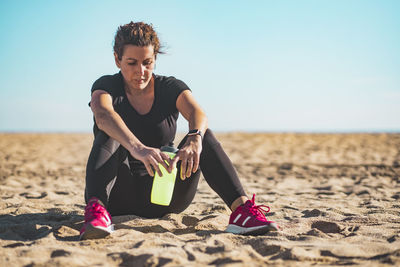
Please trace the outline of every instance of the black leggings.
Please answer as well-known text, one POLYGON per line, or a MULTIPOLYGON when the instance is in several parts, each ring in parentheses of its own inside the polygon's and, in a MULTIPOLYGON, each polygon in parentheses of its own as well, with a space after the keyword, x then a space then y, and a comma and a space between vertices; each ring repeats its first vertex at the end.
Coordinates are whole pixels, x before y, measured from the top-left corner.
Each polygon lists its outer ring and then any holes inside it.
MULTIPOLYGON (((161 217, 168 213, 180 213, 188 207, 195 196, 200 176, 200 168, 205 179, 210 186, 224 201, 230 207, 234 200, 241 196, 246 196, 232 163, 223 150, 221 146, 210 129, 205 132, 202 144, 203 148, 200 157, 200 167, 198 171, 184 181, 180 180, 180 161, 177 165, 178 171, 172 198, 170 205, 166 206, 157 205, 150 202, 153 177, 149 176, 143 165, 138 169, 129 162, 129 152, 116 141, 102 131, 97 132, 87 164, 85 196, 86 203, 92 197, 97 197, 104 203, 111 215, 124 215, 131 214, 149 218, 161 217)), ((178 149, 185 143, 186 138, 179 143, 178 149)))

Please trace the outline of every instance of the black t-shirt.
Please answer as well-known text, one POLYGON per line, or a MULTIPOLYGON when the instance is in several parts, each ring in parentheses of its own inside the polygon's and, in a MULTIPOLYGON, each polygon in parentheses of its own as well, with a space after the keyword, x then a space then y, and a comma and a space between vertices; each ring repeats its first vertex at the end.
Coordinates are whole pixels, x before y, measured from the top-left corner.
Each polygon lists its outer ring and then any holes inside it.
MULTIPOLYGON (((176 100, 181 93, 186 90, 190 90, 188 86, 183 82, 173 77, 162 76, 153 74, 155 82, 154 87, 154 101, 151 109, 147 114, 141 115, 133 108, 129 102, 125 92, 123 78, 121 72, 116 74, 103 76, 94 82, 91 91, 100 90, 106 91, 112 96, 114 109, 121 117, 127 126, 138 139, 145 145, 151 147, 159 148, 166 145, 173 146, 173 142, 176 132, 177 121, 179 113, 176 107, 176 100)), ((95 122, 94 128, 95 134, 98 129, 95 122)))

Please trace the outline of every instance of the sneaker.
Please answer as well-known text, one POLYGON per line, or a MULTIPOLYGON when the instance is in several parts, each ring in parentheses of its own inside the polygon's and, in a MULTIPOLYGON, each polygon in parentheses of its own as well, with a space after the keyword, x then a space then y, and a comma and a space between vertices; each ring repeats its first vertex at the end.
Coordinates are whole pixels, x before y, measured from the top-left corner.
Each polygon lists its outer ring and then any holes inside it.
POLYGON ((83 226, 80 232, 80 240, 91 239, 103 238, 109 235, 113 230, 113 226, 111 220, 111 216, 102 204, 100 200, 94 197, 92 197, 89 201, 85 209, 85 221, 83 226))
POLYGON ((230 216, 229 224, 226 230, 226 232, 237 234, 260 235, 266 233, 270 231, 276 231, 279 229, 277 223, 272 221, 268 221, 265 216, 264 212, 266 213, 270 211, 269 207, 262 205, 255 205, 255 194, 253 194, 252 200, 248 200, 245 204, 243 204, 236 209, 230 216), (265 210, 261 207, 268 208, 265 210))

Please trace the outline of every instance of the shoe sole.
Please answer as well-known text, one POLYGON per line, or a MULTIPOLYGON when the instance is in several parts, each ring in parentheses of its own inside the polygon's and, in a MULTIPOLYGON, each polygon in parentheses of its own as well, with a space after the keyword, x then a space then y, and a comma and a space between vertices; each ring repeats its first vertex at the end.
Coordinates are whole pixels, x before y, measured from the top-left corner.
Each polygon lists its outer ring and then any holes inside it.
POLYGON ((267 233, 271 231, 276 231, 279 229, 276 223, 275 224, 274 222, 267 225, 254 227, 249 227, 249 228, 237 226, 238 225, 229 224, 225 231, 231 233, 235 234, 248 235, 261 235, 267 233))
POLYGON ((96 227, 91 224, 88 224, 87 229, 86 227, 85 232, 80 235, 80 240, 95 239, 105 238, 113 232, 113 225, 112 225, 107 228, 99 226, 96 226, 96 227))

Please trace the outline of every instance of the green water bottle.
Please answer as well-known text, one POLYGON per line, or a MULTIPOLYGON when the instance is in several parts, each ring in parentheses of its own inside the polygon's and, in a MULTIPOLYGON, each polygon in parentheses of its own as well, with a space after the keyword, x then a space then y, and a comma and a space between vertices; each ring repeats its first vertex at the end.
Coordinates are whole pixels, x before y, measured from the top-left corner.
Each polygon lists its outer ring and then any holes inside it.
MULTIPOLYGON (((159 163, 159 167, 163 175, 161 178, 156 171, 155 173, 152 187, 151 196, 151 202, 158 205, 169 206, 171 201, 174 189, 175 181, 177 173, 177 168, 175 167, 170 173, 159 163)), ((169 155, 170 158, 173 159, 179 150, 173 147, 163 146, 160 150, 169 155)))

